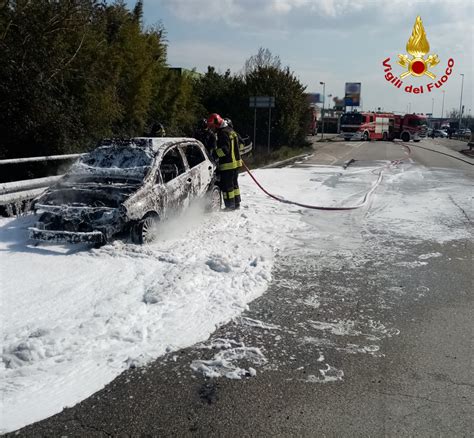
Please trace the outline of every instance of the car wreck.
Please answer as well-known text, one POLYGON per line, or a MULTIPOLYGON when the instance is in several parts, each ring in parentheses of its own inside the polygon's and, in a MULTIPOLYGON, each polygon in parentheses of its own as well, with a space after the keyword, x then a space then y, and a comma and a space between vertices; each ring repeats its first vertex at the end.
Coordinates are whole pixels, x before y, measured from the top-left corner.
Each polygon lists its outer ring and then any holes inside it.
POLYGON ((56 242, 104 244, 118 233, 129 233, 132 241, 139 244, 153 241, 154 229, 158 222, 185 208, 196 199, 204 199, 207 210, 221 209, 221 193, 216 183, 216 167, 199 141, 189 138, 135 138, 126 141, 104 140, 98 148, 82 156, 61 179, 34 201, 34 211, 41 216, 35 226, 29 228, 29 237, 34 240, 56 242))

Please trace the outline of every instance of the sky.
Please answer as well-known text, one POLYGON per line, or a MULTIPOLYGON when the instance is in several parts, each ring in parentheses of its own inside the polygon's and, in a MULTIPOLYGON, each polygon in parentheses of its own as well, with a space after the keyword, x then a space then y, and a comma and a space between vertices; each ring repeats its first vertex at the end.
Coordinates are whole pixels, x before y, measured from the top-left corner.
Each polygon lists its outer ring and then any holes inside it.
MULTIPOLYGON (((468 0, 379 0, 205 0, 144 0, 144 20, 146 25, 162 23, 166 30, 168 43, 168 63, 174 67, 194 68, 199 72, 205 72, 209 64, 221 71, 229 69, 235 73, 241 71, 246 59, 255 54, 260 47, 267 48, 293 71, 309 92, 322 93, 320 82, 325 82, 326 95, 343 97, 345 82, 362 82, 362 110, 381 108, 388 111, 431 113, 433 109, 434 117, 440 117, 444 93, 444 114, 453 108, 459 109, 462 83, 461 73, 464 74, 463 100, 466 116, 473 107, 473 33, 474 3, 468 0), (404 54, 417 15, 421 16, 430 46, 430 54, 438 54, 440 63, 429 70, 438 77, 433 80, 426 76, 419 78, 409 77, 404 79, 402 89, 396 88, 385 79, 382 65, 383 59, 390 58, 394 73, 398 76, 407 70, 397 64, 398 54, 404 54), (450 57, 454 59, 453 72, 443 86, 428 93, 425 86, 442 78, 450 57), (424 94, 406 93, 403 88, 410 83, 414 86, 424 85, 424 94)), ((132 8, 135 0, 126 0, 132 8)))

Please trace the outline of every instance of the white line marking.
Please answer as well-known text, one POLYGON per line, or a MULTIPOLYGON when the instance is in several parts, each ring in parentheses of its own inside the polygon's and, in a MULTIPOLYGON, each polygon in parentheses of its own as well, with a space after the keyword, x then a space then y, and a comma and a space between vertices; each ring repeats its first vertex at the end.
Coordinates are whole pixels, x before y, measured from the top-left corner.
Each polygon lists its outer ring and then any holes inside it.
MULTIPOLYGON (((344 155, 340 157, 335 159, 334 161, 329 164, 332 165, 336 162, 336 161, 341 160, 348 155, 354 152, 351 150, 345 154, 344 155)), ((359 147, 365 143, 367 142, 363 141, 359 143, 355 145, 354 144, 354 149, 358 149, 359 147)))

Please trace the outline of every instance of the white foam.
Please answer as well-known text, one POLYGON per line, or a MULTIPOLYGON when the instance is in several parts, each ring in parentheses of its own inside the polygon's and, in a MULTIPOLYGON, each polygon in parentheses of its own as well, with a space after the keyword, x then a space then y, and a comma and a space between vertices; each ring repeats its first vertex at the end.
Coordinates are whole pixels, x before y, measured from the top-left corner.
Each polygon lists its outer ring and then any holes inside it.
MULTIPOLYGON (((272 279, 274 256, 277 251, 287 254, 307 248, 319 251, 318 269, 339 271, 377 257, 378 247, 367 242, 367 237, 391 239, 397 252, 397 241, 421 242, 426 241, 444 242, 471 237, 467 217, 472 217, 472 180, 461 172, 440 169, 432 170, 410 164, 386 170, 383 180, 366 208, 350 212, 321 212, 276 202, 260 192, 248 176, 240 176, 244 208, 240 212, 205 215, 198 209, 173 222, 158 226, 158 242, 141 247, 117 240, 94 251, 85 246, 33 245, 26 238, 27 227, 33 225, 37 218, 0 219, 0 266, 2 279, 1 304, 3 361, 0 365, 1 432, 10 431, 58 412, 65 406, 73 405, 101 388, 129 366, 136 366, 173 351, 206 340, 216 327, 240 315, 252 300, 264 293, 272 279)), ((309 167, 258 170, 254 174, 270 192, 307 204, 331 206, 356 204, 374 182, 376 166, 342 171, 338 166, 307 166, 309 167)), ((370 341, 396 335, 397 329, 378 326, 357 328, 352 321, 314 321, 310 329, 342 336, 364 336, 370 341)), ((399 267, 418 268, 434 257, 434 253, 399 267)), ((276 331, 277 326, 262 322, 253 327, 276 331)), ((280 285, 298 291, 298 283, 289 281, 280 285)), ((305 305, 319 306, 317 298, 309 298, 305 305)), ((233 376, 241 375, 235 367, 233 376)), ((325 377, 335 376, 327 370, 325 377)))

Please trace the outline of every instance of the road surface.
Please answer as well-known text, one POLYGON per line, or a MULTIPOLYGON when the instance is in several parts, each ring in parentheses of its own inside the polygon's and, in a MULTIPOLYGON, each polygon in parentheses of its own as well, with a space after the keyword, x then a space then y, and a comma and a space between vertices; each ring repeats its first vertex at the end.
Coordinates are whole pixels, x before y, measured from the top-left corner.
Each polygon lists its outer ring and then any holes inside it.
MULTIPOLYGON (((243 317, 217 329, 208 342, 163 357, 145 367, 128 370, 92 397, 48 419, 26 427, 17 432, 19 436, 236 436, 469 436, 473 429, 473 277, 473 238, 446 239, 414 238, 392 234, 390 229, 375 232, 371 221, 388 191, 399 192, 400 203, 409 192, 420 190, 442 190, 459 210, 459 220, 451 225, 466 233, 472 232, 472 199, 462 203, 449 193, 448 175, 472 185, 474 161, 458 153, 459 144, 437 139, 408 144, 412 150, 410 158, 399 142, 342 142, 316 143, 314 156, 294 166, 323 165, 339 166, 351 159, 357 160, 351 165, 362 170, 375 162, 403 159, 420 175, 419 183, 383 184, 377 189, 377 200, 368 209, 345 216, 334 216, 334 228, 329 235, 299 242, 295 231, 295 246, 277 256, 272 283, 266 293, 252 303, 243 317), (242 379, 208 378, 190 368, 193 361, 215 358, 219 351, 219 339, 232 340, 232 347, 252 347, 263 356, 240 364, 253 375, 242 379), (416 147, 420 146, 451 154, 465 162, 416 147)), ((315 212, 305 218, 316 228, 323 212, 315 212)), ((429 227, 430 223, 419 221, 419 228, 429 227)))

